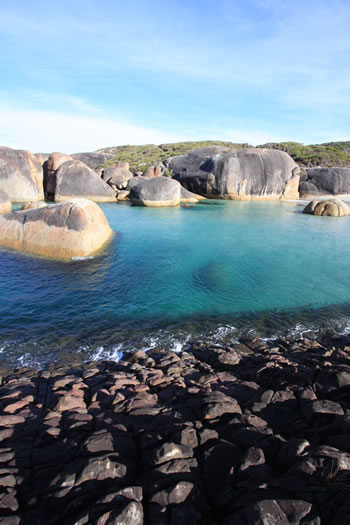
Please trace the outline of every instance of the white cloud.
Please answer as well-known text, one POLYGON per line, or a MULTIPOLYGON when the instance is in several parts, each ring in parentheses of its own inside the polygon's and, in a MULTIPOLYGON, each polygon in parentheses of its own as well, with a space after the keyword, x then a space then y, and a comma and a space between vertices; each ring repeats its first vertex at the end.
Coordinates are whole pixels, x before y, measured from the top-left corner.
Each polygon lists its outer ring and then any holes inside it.
POLYGON ((139 126, 121 120, 92 115, 84 115, 64 113, 53 111, 11 108, 0 105, 0 113, 4 124, 0 130, 0 144, 6 146, 19 149, 28 149, 34 152, 45 152, 60 151, 71 153, 82 151, 91 151, 103 147, 130 144, 140 144, 170 142, 184 140, 180 135, 164 132, 158 129, 139 126))

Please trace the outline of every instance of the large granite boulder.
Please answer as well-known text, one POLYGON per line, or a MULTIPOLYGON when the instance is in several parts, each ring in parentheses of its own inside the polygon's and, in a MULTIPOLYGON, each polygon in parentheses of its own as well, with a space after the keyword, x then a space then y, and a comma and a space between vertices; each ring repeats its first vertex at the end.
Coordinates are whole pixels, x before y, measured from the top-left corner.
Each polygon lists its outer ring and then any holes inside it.
POLYGON ((50 192, 46 192, 48 197, 56 202, 60 202, 77 197, 84 197, 96 202, 111 202, 116 200, 115 191, 91 169, 79 160, 70 160, 62 164, 50 177, 50 192))
POLYGON ((105 167, 102 174, 102 179, 114 189, 121 190, 126 188, 128 183, 129 179, 133 177, 133 173, 129 171, 129 169, 124 167, 116 166, 105 167))
POLYGON ((309 197, 315 195, 339 195, 350 194, 350 168, 332 167, 334 168, 306 168, 304 176, 300 182, 299 189, 301 197, 309 197))
POLYGON ((64 153, 58 152, 52 152, 49 156, 46 162, 45 161, 43 166, 44 174, 44 189, 46 197, 49 198, 54 193, 55 187, 55 179, 54 175, 61 165, 66 162, 73 159, 71 156, 64 153))
POLYGON ((304 208, 303 213, 306 214, 310 214, 320 216, 333 216, 335 217, 349 215, 350 213, 350 209, 346 203, 340 200, 334 199, 330 199, 318 201, 316 200, 312 201, 304 208))
POLYGON ((12 211, 12 204, 10 199, 6 192, 0 190, 0 214, 4 214, 8 213, 12 211))
POLYGON ((99 175, 102 170, 101 165, 103 165, 106 161, 111 159, 115 157, 115 155, 107 153, 97 152, 85 152, 81 153, 76 153, 72 154, 72 157, 77 160, 79 160, 85 164, 91 169, 95 170, 99 175))
POLYGON ((161 177, 143 178, 142 176, 142 181, 131 187, 129 197, 134 205, 151 206, 176 206, 180 204, 181 198, 181 185, 176 181, 167 177, 161 177))
POLYGON ((299 198, 298 188, 299 182, 299 168, 287 153, 277 150, 257 148, 253 149, 235 150, 228 148, 214 146, 196 150, 186 155, 173 157, 169 162, 169 169, 174 173, 174 179, 178 180, 189 191, 212 198, 237 199, 241 200, 252 199, 273 199, 288 198, 292 199, 299 198))
POLYGON ((39 160, 40 164, 43 166, 46 161, 47 161, 50 156, 50 154, 48 153, 35 153, 34 156, 35 157, 39 160))
POLYGON ((11 201, 16 202, 40 200, 44 198, 43 187, 43 175, 41 163, 30 151, 24 150, 16 150, 5 147, 0 147, 0 189, 7 193, 11 201))
POLYGON ((111 237, 112 231, 109 226, 104 214, 98 205, 86 199, 75 199, 62 203, 46 206, 42 208, 10 213, 0 217, 0 246, 22 251, 42 256, 64 259, 70 259, 74 257, 86 257, 98 251, 107 241, 111 237))

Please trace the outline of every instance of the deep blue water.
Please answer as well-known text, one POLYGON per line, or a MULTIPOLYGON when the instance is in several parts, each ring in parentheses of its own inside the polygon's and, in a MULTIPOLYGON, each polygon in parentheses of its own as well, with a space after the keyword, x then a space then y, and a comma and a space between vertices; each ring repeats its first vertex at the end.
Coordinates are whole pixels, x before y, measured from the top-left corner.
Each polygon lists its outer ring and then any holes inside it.
POLYGON ((350 317, 350 217, 339 218, 317 217, 302 214, 303 204, 286 202, 239 202, 208 201, 194 206, 177 208, 145 208, 113 203, 101 205, 116 236, 100 255, 83 261, 61 262, 28 256, 6 250, 0 250, 0 360, 9 363, 32 363, 44 366, 49 361, 76 355, 78 359, 97 357, 117 357, 123 349, 145 348, 157 346, 178 347, 190 338, 210 336, 220 340, 249 333, 269 337, 289 332, 321 331, 326 329, 343 330, 348 326, 350 317))

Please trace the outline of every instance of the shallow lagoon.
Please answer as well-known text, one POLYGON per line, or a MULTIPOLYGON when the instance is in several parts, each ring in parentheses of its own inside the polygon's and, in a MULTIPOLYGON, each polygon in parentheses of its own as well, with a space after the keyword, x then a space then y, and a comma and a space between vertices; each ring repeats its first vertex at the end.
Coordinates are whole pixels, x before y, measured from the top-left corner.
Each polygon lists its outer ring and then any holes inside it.
POLYGON ((201 204, 178 208, 152 208, 132 207, 126 204, 101 204, 111 226, 117 233, 105 251, 95 258, 65 263, 32 257, 4 250, 0 250, 0 358, 8 363, 45 365, 51 360, 72 358, 83 359, 102 357, 117 358, 123 350, 159 346, 179 348, 188 338, 209 336, 219 340, 255 333, 266 338, 285 333, 346 329, 350 318, 350 217, 336 218, 302 215, 303 203, 287 202, 244 202, 206 201, 201 204))

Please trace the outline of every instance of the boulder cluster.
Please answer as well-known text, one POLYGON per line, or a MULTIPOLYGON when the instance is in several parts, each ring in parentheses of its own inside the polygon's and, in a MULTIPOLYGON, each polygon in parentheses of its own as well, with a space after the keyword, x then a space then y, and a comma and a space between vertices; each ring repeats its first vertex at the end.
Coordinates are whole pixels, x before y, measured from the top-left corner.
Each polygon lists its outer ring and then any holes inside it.
POLYGON ((19 369, 7 373, 0 388, 0 514, 2 522, 15 525, 37 523, 75 525, 91 524, 228 525, 269 524, 342 525, 349 523, 350 509, 350 337, 340 336, 317 341, 282 339, 266 342, 256 338, 239 343, 220 345, 207 341, 196 341, 179 353, 159 349, 127 355, 119 362, 102 361, 68 366, 51 365, 47 370, 19 369))

